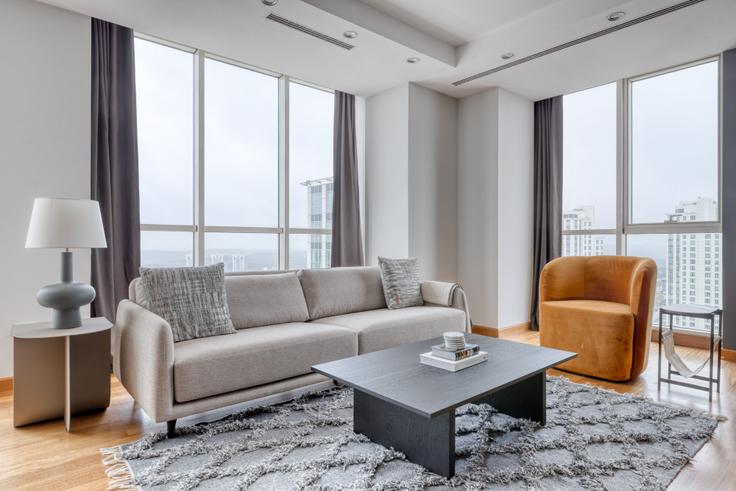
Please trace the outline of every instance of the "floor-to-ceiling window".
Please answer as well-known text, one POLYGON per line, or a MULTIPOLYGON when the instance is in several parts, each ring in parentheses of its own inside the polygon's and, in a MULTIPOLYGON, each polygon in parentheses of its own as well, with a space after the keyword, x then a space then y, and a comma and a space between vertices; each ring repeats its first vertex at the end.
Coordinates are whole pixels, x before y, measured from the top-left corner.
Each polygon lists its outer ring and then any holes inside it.
POLYGON ((136 86, 141 222, 141 252, 143 265, 183 266, 194 264, 194 130, 194 57, 192 53, 137 39, 135 43, 136 75, 136 86))
POLYGON ((329 266, 332 219, 332 148, 333 92, 198 51, 163 44, 138 37, 135 41, 141 202, 142 262, 143 266, 176 266, 224 263, 226 271, 264 270, 329 266))
MULTIPOLYGON (((663 304, 683 303, 720 306, 722 301, 721 278, 721 252, 719 128, 719 59, 708 59, 685 66, 630 79, 564 96, 564 130, 563 251, 564 255, 623 254, 652 257, 658 264, 655 311, 663 304)), ((677 327, 700 329, 705 327, 701 320, 675 319, 677 327)))
POLYGON ((614 83, 565 96, 563 102, 563 224, 562 250, 564 256, 616 254, 617 199, 616 194, 617 156, 617 85, 614 83))
POLYGON ((299 83, 291 82, 289 86, 289 212, 288 218, 290 231, 289 242, 290 267, 295 268, 327 267, 330 263, 331 252, 333 149, 333 141, 334 95, 299 83))

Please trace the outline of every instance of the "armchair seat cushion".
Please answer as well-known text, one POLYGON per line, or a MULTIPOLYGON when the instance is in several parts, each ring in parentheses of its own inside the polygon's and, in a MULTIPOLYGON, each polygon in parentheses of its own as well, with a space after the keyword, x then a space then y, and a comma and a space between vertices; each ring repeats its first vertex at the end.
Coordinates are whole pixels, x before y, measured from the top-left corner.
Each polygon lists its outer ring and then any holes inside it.
POLYGON ((240 330, 233 334, 183 341, 174 345, 174 395, 177 402, 182 403, 311 373, 311 365, 357 355, 357 338, 351 330, 327 324, 295 322, 240 330))
POLYGON ((465 331, 465 313, 459 309, 448 307, 426 305, 394 309, 386 308, 322 318, 319 322, 343 327, 357 333, 359 353, 366 353, 380 350, 400 345, 429 339, 442 336, 444 331, 465 331))
POLYGON ((616 381, 628 380, 631 374, 635 325, 635 319, 629 305, 598 300, 559 300, 542 302, 540 306, 540 345, 579 353, 577 358, 558 366, 563 369, 595 377, 616 381))

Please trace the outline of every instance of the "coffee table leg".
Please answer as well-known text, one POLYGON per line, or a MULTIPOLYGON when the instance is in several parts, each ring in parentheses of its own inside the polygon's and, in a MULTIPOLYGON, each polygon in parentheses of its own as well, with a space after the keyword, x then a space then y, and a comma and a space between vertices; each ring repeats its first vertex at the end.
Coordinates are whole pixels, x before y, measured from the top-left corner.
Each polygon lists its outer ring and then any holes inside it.
POLYGON ((542 371, 514 384, 483 398, 473 401, 475 404, 486 403, 492 406, 501 413, 517 418, 523 418, 533 420, 545 425, 546 421, 546 371, 542 371))
POLYGON ((384 401, 354 388, 354 432, 363 434, 375 442, 387 447, 391 447, 405 454, 408 460, 421 465, 435 473, 450 478, 455 474, 455 413, 451 411, 432 418, 425 417, 384 401))

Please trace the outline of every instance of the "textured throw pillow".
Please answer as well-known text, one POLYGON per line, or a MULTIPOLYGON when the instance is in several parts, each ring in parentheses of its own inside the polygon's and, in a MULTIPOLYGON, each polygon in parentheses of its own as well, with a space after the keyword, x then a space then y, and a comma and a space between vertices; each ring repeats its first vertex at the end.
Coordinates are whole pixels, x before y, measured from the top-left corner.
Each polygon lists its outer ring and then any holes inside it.
POLYGON ((396 309, 413 306, 422 305, 423 301, 419 279, 418 262, 416 258, 408 259, 391 259, 380 257, 378 259, 382 280, 385 299, 389 309, 396 309))
POLYGON ((210 336, 235 333, 229 312, 224 282, 224 264, 220 263, 212 266, 172 268, 141 268, 140 284, 144 294, 142 306, 163 318, 170 324, 175 342, 210 336))

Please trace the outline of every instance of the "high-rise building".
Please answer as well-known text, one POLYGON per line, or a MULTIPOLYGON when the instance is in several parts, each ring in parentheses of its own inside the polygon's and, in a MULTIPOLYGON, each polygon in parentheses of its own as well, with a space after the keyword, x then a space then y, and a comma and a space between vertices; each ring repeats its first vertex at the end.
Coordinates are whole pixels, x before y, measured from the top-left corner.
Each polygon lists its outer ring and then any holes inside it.
MULTIPOLYGON (((721 233, 681 233, 668 235, 668 250, 666 272, 666 284, 667 302, 672 303, 698 304, 721 306, 721 233)), ((677 223, 689 221, 697 222, 718 220, 717 202, 710 198, 699 197, 696 201, 680 202, 673 213, 669 215, 668 221, 677 223)), ((706 327, 701 320, 684 318, 676 320, 676 324, 683 327, 700 328, 706 327)))
MULTIPOLYGON (((304 181, 300 183, 307 188, 308 198, 308 222, 311 228, 327 229, 332 227, 332 215, 333 181, 332 177, 304 181)), ((308 268, 318 268, 329 267, 331 259, 331 234, 310 234, 306 262, 308 268)))
MULTIPOLYGON (((563 235, 563 256, 591 256, 604 254, 604 242, 602 238, 592 235, 563 235)), ((595 210, 594 206, 582 206, 567 211, 563 213, 563 230, 569 231, 582 230, 592 230, 595 214, 595 210)))

